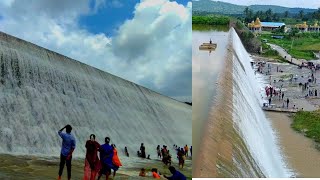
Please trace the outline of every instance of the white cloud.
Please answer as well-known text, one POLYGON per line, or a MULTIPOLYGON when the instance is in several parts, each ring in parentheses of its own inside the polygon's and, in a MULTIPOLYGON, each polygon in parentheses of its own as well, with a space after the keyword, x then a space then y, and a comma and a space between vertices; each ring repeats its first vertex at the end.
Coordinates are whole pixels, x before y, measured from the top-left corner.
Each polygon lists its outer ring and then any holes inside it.
POLYGON ((81 0, 75 4, 68 1, 59 0, 60 4, 56 4, 51 8, 49 0, 46 0, 40 4, 32 3, 19 4, 16 2, 12 2, 11 6, 0 6, 0 9, 4 17, 0 22, 0 30, 7 33, 18 37, 55 51, 90 65, 134 82, 169 96, 184 98, 183 100, 191 100, 191 86, 192 82, 191 61, 191 45, 192 41, 191 22, 191 3, 185 6, 166 0, 145 0, 136 5, 133 18, 124 22, 119 28, 115 37, 108 37, 104 34, 93 34, 81 28, 77 25, 77 18, 80 14, 93 13, 106 3, 101 0, 96 1, 94 9, 89 9, 88 4, 88 0, 81 0), (27 14, 22 7, 27 7, 29 10, 27 14), (44 9, 37 12, 36 9, 44 9), (18 9, 21 12, 15 13, 18 9))
POLYGON ((14 0, 2 0, 1 2, 0 0, 0 5, 3 5, 9 7, 7 6, 11 6, 11 4, 12 4, 14 0))

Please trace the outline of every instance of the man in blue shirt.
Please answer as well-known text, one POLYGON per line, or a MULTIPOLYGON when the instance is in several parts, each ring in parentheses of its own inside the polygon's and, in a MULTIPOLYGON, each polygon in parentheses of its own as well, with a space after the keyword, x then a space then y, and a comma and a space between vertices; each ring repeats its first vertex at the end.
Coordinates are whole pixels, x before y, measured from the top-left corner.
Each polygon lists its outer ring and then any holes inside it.
POLYGON ((186 180, 186 178, 183 174, 178 171, 172 166, 170 166, 169 169, 172 174, 172 175, 171 177, 167 177, 165 174, 164 177, 170 180, 186 180))
POLYGON ((60 130, 58 132, 59 136, 63 139, 62 144, 60 158, 60 162, 59 175, 58 180, 61 180, 61 176, 64 168, 65 163, 67 167, 68 180, 72 179, 71 178, 71 164, 72 154, 76 146, 76 142, 74 137, 71 133, 72 128, 71 125, 68 124, 60 130), (66 133, 61 132, 65 129, 66 129, 66 133))
POLYGON ((112 157, 113 159, 113 149, 111 145, 108 143, 110 143, 110 139, 111 138, 107 137, 105 139, 105 144, 101 145, 99 150, 100 152, 100 159, 102 167, 102 168, 99 173, 98 180, 101 178, 102 174, 105 174, 106 176, 106 178, 107 180, 111 173, 111 169, 113 166, 112 157))

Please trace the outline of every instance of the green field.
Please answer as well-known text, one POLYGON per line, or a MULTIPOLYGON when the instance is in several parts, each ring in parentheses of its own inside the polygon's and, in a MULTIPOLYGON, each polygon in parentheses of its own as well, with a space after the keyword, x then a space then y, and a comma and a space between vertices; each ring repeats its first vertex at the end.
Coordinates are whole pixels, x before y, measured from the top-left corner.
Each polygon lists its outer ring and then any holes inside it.
POLYGON ((286 62, 287 62, 283 57, 279 55, 279 53, 275 50, 271 49, 271 47, 265 43, 263 41, 262 46, 263 51, 261 55, 264 57, 266 57, 270 58, 275 59, 279 62, 281 63, 286 62))
POLYGON ((261 39, 267 39, 269 43, 276 44, 284 48, 290 54, 295 58, 310 60, 315 59, 313 52, 319 52, 320 50, 320 37, 319 33, 306 33, 296 34, 298 35, 290 39, 289 35, 283 35, 286 37, 282 39, 273 39, 271 34, 267 34, 263 33, 262 35, 261 33, 261 39))
POLYGON ((301 111, 300 111, 295 114, 293 119, 293 123, 291 125, 292 128, 300 132, 302 132, 306 134, 304 135, 312 139, 319 143, 320 141, 320 110, 319 110, 311 112, 301 111))

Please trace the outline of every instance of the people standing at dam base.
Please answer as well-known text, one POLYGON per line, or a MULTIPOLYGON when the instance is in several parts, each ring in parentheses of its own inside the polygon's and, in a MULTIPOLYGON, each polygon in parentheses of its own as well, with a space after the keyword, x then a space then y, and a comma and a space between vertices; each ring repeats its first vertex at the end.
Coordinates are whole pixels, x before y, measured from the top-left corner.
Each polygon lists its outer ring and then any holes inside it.
POLYGON ((91 133, 89 141, 88 139, 85 146, 86 148, 85 166, 84 169, 84 176, 83 180, 95 180, 96 176, 99 171, 101 167, 100 161, 98 157, 98 152, 100 149, 100 144, 96 141, 95 140, 95 135, 91 133))
POLYGON ((61 180, 61 178, 65 164, 66 164, 67 168, 67 172, 68 180, 72 179, 71 178, 71 166, 72 154, 76 146, 76 142, 74 137, 71 133, 72 129, 71 125, 67 124, 69 125, 67 125, 58 131, 59 136, 63 139, 62 144, 60 158, 60 164, 58 176, 58 180, 61 180), (65 129, 66 129, 66 133, 61 132, 65 129))
POLYGON ((179 148, 177 155, 179 162, 179 167, 182 168, 184 167, 185 155, 183 148, 181 148, 180 150, 179 148))
POLYGON ((158 158, 162 159, 161 158, 161 154, 160 145, 158 145, 156 149, 157 151, 158 158))
POLYGON ((118 151, 117 153, 116 145, 114 144, 110 145, 113 147, 113 156, 112 160, 113 164, 112 170, 113 168, 113 177, 115 177, 116 173, 116 172, 122 164, 118 156, 118 151))
POLYGON ((100 179, 103 174, 106 175, 106 179, 108 179, 111 174, 111 170, 113 167, 113 161, 112 163, 113 155, 113 149, 111 145, 108 143, 110 143, 110 139, 111 138, 107 137, 105 139, 105 144, 101 145, 100 148, 100 158, 102 167, 99 173, 98 180, 100 179))
POLYGON ((145 147, 143 143, 141 143, 140 150, 140 157, 145 158, 146 158, 145 147))
POLYGON ((188 157, 188 153, 189 149, 187 145, 186 144, 184 148, 185 152, 185 156, 188 157))
POLYGON ((125 154, 128 158, 129 157, 129 153, 127 147, 125 147, 125 154))

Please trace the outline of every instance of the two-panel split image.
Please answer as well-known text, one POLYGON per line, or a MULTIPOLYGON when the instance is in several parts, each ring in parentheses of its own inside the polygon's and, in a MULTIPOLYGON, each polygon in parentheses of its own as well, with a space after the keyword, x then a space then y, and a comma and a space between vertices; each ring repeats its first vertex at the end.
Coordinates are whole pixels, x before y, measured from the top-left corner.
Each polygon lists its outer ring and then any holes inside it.
POLYGON ((259 1, 255 0, 129 0, 56 0, 5 0, 0 2, 0 180, 33 180, 62 179, 85 180, 108 179, 158 179, 185 180, 195 178, 320 178, 320 88, 320 2, 313 0, 298 1, 284 0, 259 1))

